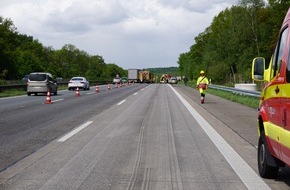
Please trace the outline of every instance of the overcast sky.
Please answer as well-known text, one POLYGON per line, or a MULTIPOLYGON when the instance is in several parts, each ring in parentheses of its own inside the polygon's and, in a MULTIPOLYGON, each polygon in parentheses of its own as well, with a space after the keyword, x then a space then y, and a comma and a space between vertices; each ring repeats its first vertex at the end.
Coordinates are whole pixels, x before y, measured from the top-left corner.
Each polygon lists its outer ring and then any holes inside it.
POLYGON ((99 55, 103 57, 106 63, 114 63, 125 69, 132 68, 140 68, 178 66, 177 62, 180 54, 189 51, 190 46, 194 44, 194 38, 211 24, 213 17, 226 8, 237 4, 239 0, 0 0, 0 16, 11 19, 16 27, 19 33, 32 36, 45 46, 50 46, 55 49, 59 49, 66 44, 72 44, 91 55, 99 55))

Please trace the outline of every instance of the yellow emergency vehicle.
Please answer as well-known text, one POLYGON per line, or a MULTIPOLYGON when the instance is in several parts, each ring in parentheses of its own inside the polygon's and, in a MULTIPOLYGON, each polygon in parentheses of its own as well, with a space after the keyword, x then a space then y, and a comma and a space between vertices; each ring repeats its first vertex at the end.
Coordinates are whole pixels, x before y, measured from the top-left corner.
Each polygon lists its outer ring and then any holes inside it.
POLYGON ((255 58, 252 65, 252 79, 258 81, 264 81, 264 85, 261 93, 259 111, 257 122, 258 126, 259 139, 258 146, 258 169, 261 176, 265 178, 274 178, 278 175, 279 167, 283 167, 286 165, 290 166, 290 54, 290 8, 283 22, 273 55, 270 61, 269 67, 265 70, 265 59, 261 57, 255 58))

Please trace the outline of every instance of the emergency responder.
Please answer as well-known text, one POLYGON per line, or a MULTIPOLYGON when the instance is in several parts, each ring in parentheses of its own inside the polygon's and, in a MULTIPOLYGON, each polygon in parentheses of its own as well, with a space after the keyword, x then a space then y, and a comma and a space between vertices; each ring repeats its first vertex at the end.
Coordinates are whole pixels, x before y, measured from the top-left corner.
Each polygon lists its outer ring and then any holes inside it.
POLYGON ((200 72, 200 75, 197 80, 197 87, 195 88, 199 89, 199 90, 201 97, 201 103, 203 104, 205 100, 206 89, 207 89, 209 82, 207 76, 206 78, 205 73, 202 69, 200 72))

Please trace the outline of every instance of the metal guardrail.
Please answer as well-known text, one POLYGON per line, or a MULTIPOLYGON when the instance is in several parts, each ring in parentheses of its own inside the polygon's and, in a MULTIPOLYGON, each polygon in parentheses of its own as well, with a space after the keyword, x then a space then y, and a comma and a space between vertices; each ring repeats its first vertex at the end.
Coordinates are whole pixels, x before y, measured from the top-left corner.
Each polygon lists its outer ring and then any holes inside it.
POLYGON ((240 89, 236 88, 223 86, 219 85, 214 85, 210 84, 209 87, 209 88, 216 89, 224 91, 226 91, 242 95, 246 95, 248 96, 255 97, 259 98, 261 93, 262 92, 257 91, 253 91, 240 89))
MULTIPOLYGON (((18 89, 26 90, 27 86, 26 84, 15 84, 13 85, 1 85, 0 88, 0 92, 2 92, 6 90, 12 89, 16 89, 20 90, 18 89)), ((111 83, 111 81, 90 81, 90 84, 93 85, 98 85, 111 83)), ((62 86, 60 85, 68 85, 68 82, 58 82, 57 81, 58 85, 62 86)))

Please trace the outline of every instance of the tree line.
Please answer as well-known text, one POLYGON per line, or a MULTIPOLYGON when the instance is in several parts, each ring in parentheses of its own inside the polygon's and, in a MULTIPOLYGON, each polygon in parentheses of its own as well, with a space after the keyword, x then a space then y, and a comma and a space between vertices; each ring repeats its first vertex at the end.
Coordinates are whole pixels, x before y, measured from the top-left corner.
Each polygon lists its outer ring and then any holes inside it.
POLYGON ((87 52, 80 50, 71 44, 67 44, 57 51, 51 47, 45 47, 37 40, 30 36, 18 32, 11 19, 4 18, 0 16, 0 80, 2 84, 7 80, 13 80, 22 79, 23 76, 33 72, 49 72, 56 77, 61 77, 64 79, 69 79, 74 76, 83 76, 90 80, 110 80, 118 74, 121 76, 127 76, 127 71, 113 63, 106 63, 102 56, 98 55, 89 55, 87 52))
POLYGON ((260 56, 265 57, 267 63, 269 63, 273 49, 275 45, 278 34, 284 18, 290 5, 290 1, 286 0, 270 0, 266 3, 262 0, 241 0, 238 5, 226 9, 215 16, 210 26, 205 29, 204 31, 194 38, 194 43, 188 52, 180 54, 178 61, 180 74, 187 76, 190 79, 195 79, 198 77, 200 70, 205 70, 208 77, 216 84, 227 84, 239 82, 251 81, 251 66, 253 58, 260 56))

